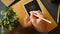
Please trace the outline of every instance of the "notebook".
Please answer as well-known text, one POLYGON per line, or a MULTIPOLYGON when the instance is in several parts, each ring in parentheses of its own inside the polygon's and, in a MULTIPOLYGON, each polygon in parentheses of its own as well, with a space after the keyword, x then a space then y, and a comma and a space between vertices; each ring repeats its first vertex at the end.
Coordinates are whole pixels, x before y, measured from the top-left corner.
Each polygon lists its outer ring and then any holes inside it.
POLYGON ((39 10, 44 13, 43 14, 45 15, 46 19, 50 20, 52 23, 50 24, 46 22, 46 28, 48 33, 49 32, 58 26, 55 20, 53 18, 42 2, 41 2, 41 0, 37 0, 35 1, 35 0, 22 0, 18 2, 12 6, 11 6, 13 8, 14 12, 16 12, 17 17, 19 18, 19 22, 20 22, 20 24, 23 26, 24 23, 24 18, 29 15, 29 12, 30 10, 36 10, 37 9, 37 10, 39 10), (37 3, 35 4, 35 2, 37 3), (38 6, 37 8, 36 6, 38 6), (31 7, 32 9, 30 9, 31 7), (32 3, 32 2, 34 2, 32 3), (36 4, 38 4, 36 5, 36 4), (29 7, 27 8, 27 7, 29 7), (30 8, 29 8, 30 7, 30 8), (33 7, 33 8, 32 7, 33 7), (36 9, 35 9, 36 8, 36 9), (27 10, 28 9, 28 10, 27 10))

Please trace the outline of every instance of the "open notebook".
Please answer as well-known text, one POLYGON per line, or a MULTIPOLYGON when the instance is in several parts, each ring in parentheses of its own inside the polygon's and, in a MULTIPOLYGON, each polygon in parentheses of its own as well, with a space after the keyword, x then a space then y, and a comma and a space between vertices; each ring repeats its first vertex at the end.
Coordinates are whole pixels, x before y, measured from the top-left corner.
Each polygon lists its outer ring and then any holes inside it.
POLYGON ((49 23, 46 23, 46 28, 48 32, 54 29, 57 26, 57 24, 51 15, 50 15, 49 11, 46 9, 46 7, 43 5, 43 3, 41 2, 41 0, 37 0, 37 1, 34 0, 22 0, 18 2, 12 6, 11 6, 16 13, 17 17, 19 18, 19 21, 21 25, 23 26, 23 21, 26 16, 26 15, 29 15, 29 12, 30 10, 36 10, 37 9, 37 10, 41 10, 45 16, 46 18, 52 22, 50 25, 49 23), (35 3, 35 2, 37 2, 35 3), (27 7, 29 7, 27 8, 27 7), (34 7, 32 8, 32 7, 34 7), (37 4, 37 5, 36 4, 37 4), (28 9, 28 10, 27 10, 28 9))

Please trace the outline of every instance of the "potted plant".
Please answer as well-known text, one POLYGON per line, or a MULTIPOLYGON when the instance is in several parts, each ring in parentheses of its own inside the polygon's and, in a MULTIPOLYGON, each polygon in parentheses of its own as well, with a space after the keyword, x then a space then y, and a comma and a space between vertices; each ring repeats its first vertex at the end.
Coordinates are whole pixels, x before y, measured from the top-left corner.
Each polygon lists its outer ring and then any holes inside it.
POLYGON ((0 21, 1 33, 4 34, 4 29, 5 27, 8 31, 12 31, 12 28, 13 30, 15 26, 18 25, 18 18, 16 17, 16 13, 11 9, 13 8, 8 7, 4 10, 0 11, 0 21))

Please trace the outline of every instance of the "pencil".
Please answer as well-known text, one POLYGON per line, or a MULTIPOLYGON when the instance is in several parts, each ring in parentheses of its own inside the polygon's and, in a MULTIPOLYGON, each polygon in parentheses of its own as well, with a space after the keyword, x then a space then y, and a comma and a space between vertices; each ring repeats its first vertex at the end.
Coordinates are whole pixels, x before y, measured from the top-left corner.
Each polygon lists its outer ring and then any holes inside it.
MULTIPOLYGON (((48 20, 44 18, 40 17, 39 18, 51 24, 51 21, 48 20)), ((36 14, 35 16, 37 16, 36 14)))

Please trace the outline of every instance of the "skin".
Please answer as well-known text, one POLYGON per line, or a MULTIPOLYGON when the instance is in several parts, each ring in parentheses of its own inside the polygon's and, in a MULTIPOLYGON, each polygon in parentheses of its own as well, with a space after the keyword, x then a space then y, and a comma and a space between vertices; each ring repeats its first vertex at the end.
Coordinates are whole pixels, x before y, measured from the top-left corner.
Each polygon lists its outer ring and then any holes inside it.
POLYGON ((48 34, 46 30, 45 23, 42 19, 38 18, 40 17, 44 18, 44 16, 39 10, 37 11, 30 11, 30 16, 31 17, 27 16, 26 17, 24 20, 24 28, 34 26, 37 31, 43 33, 44 34, 48 34))

